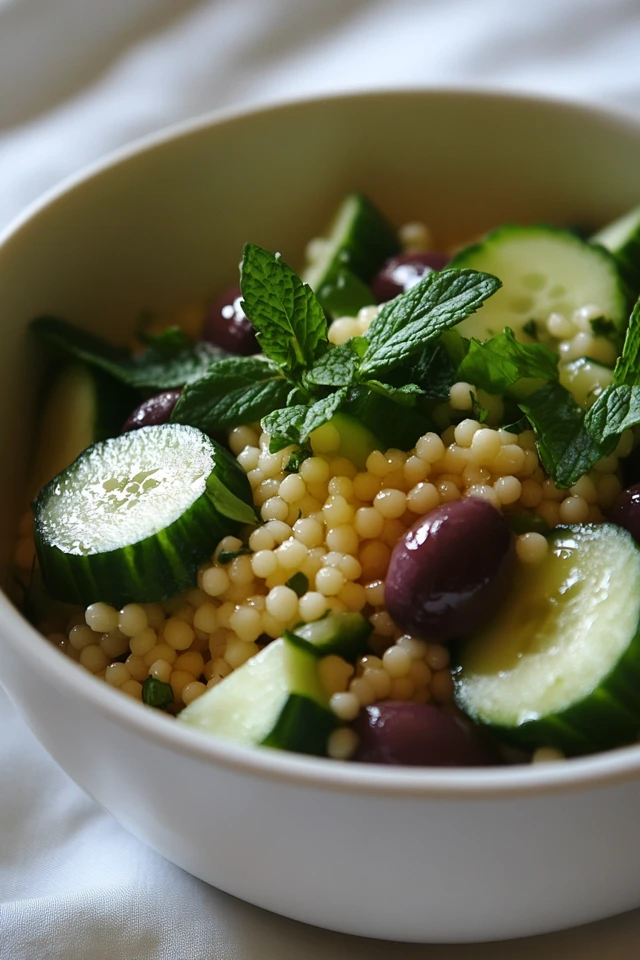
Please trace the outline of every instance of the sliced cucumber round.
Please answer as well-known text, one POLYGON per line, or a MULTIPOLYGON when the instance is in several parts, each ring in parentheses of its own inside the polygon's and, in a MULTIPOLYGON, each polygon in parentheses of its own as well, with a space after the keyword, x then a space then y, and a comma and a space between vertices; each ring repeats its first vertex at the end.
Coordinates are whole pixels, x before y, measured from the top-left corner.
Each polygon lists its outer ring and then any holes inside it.
POLYGON ((501 738, 527 747, 554 746, 571 756, 619 746, 637 740, 640 730, 640 550, 628 532, 612 524, 557 527, 550 536, 548 554, 539 564, 518 565, 510 595, 487 627, 463 645, 454 675, 456 704, 475 721, 489 727, 501 738))
POLYGON ((372 431, 360 420, 353 416, 340 412, 334 415, 329 421, 311 434, 310 443, 313 452, 317 454, 329 454, 333 456, 348 458, 359 470, 364 470, 367 459, 373 450, 382 450, 386 448, 372 431))
POLYGON ((241 744, 270 746, 275 748, 316 755, 325 755, 329 735, 337 724, 336 718, 329 708, 328 699, 319 680, 317 655, 280 637, 187 707, 178 715, 178 719, 212 735, 241 744))
POLYGON ((352 663, 367 652, 367 641, 373 630, 372 623, 358 612, 331 613, 317 621, 299 625, 292 631, 288 631, 284 634, 289 642, 300 646, 303 650, 307 650, 315 656, 319 657, 335 654, 352 663))
MULTIPOLYGON (((347 312, 347 305, 353 301, 353 284, 344 283, 345 303, 339 301, 340 286, 338 279, 341 273, 348 279, 349 273, 366 285, 386 259, 399 252, 400 244, 396 232, 383 215, 366 197, 358 193, 350 193, 345 197, 337 211, 322 244, 318 244, 318 251, 302 273, 302 279, 311 286, 322 302, 323 293, 329 297, 324 307, 334 314, 347 312)), ((360 287, 358 295, 363 296, 360 287)))
POLYGON ((599 244, 607 249, 614 255, 627 282, 634 296, 640 295, 640 205, 608 225, 591 237, 591 242, 599 244))
POLYGON ((49 481, 72 462, 92 443, 117 435, 127 417, 140 401, 140 393, 118 382, 102 371, 77 361, 64 367, 57 374, 46 397, 35 447, 35 453, 30 476, 30 494, 34 495, 49 481))
POLYGON ((198 567, 224 535, 236 532, 240 522, 255 522, 247 477, 226 450, 195 428, 175 423, 139 429, 93 445, 42 490, 35 503, 35 543, 45 585, 55 599, 85 605, 102 599, 119 607, 128 602, 149 602, 165 599, 194 584, 198 567))
POLYGON ((584 357, 559 366, 559 383, 571 393, 576 401, 584 410, 588 410, 603 391, 613 383, 613 369, 588 358, 584 357))
POLYGON ((552 312, 559 312, 570 318, 576 309, 589 304, 597 305, 605 317, 614 323, 622 335, 628 318, 628 298, 626 288, 613 255, 603 248, 583 241, 571 232, 543 225, 526 226, 506 226, 496 229, 479 242, 460 251, 447 266, 453 268, 470 268, 496 275, 504 285, 476 313, 462 321, 456 328, 463 336, 483 340, 500 333, 509 326, 520 341, 532 342, 525 328, 533 320, 544 324, 552 312))

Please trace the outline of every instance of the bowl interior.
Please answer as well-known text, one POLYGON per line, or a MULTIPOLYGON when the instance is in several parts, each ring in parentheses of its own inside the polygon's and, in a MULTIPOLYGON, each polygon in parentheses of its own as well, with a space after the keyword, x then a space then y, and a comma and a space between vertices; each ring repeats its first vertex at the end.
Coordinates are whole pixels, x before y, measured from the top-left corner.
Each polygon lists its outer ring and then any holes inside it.
POLYGON ((297 103, 211 122, 198 122, 125 152, 77 179, 28 213, 0 242, 0 314, 3 326, 3 349, 0 353, 0 449, 4 450, 3 495, 0 501, 0 541, 5 572, 19 515, 26 506, 24 481, 30 440, 38 409, 38 365, 25 328, 32 317, 45 313, 58 315, 125 341, 142 310, 167 310, 216 293, 235 281, 242 245, 248 239, 280 252, 294 266, 300 266, 306 241, 320 232, 343 194, 352 188, 368 193, 396 224, 418 219, 428 224, 439 244, 447 245, 506 221, 598 225, 639 202, 640 126, 627 118, 560 103, 504 96, 424 91, 356 96, 297 103))

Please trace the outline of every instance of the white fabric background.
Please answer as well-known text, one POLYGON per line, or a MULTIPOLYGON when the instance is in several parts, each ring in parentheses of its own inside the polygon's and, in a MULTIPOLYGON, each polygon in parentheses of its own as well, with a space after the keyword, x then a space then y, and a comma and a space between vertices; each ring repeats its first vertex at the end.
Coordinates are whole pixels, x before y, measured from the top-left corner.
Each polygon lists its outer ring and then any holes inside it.
MULTIPOLYGON (((0 0, 0 228, 47 187, 114 147, 180 119, 218 107, 328 91, 397 85, 476 85, 525 90, 605 102, 640 110, 640 0, 303 0, 0 0)), ((319 960, 415 960, 579 960, 635 960, 640 954, 640 912, 559 935, 502 945, 455 947, 392 946, 317 931, 251 908, 194 880, 133 840, 87 798, 50 761, 0 691, 0 960, 319 960)))

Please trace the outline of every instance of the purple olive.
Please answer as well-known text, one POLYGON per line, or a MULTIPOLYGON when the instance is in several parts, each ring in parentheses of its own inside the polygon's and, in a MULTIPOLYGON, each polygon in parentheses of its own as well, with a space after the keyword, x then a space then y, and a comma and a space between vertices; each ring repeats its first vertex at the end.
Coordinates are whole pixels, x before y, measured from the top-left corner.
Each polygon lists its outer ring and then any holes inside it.
POLYGON ((353 726, 359 737, 359 743, 354 759, 364 762, 419 766, 475 766, 500 762, 497 751, 476 727, 463 717, 443 710, 433 705, 408 702, 382 701, 367 707, 361 711, 353 726))
POLYGON ((640 484, 635 484, 620 493, 607 515, 609 521, 622 527, 632 534, 636 541, 640 543, 640 484))
POLYGON ((371 288, 378 302, 386 302, 411 288, 430 272, 434 270, 441 270, 448 262, 450 258, 441 251, 404 253, 387 260, 371 282, 371 288))
POLYGON ((164 424, 169 422, 171 414, 181 394, 181 389, 169 389, 146 400, 131 413, 122 428, 121 433, 123 433, 143 427, 164 424))
POLYGON ((227 290, 210 305, 205 320, 203 331, 203 339, 212 343, 232 353, 244 355, 250 355, 259 352, 259 348, 256 338, 254 328, 246 316, 242 307, 242 297, 240 287, 236 286, 227 290))
POLYGON ((513 564, 514 537, 504 516, 486 500, 472 497, 441 505, 417 521, 398 542, 392 553, 385 584, 385 600, 388 612, 401 629, 417 638, 445 640, 467 635, 482 628, 492 616, 508 588, 513 564))

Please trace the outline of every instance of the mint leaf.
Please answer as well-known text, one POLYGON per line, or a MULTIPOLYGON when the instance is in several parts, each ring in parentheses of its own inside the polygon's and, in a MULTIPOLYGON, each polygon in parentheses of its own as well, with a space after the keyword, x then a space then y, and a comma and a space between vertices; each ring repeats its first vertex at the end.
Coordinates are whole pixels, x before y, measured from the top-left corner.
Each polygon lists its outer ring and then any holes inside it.
POLYGON ((320 354, 327 340, 327 323, 324 312, 313 291, 279 257, 254 244, 245 244, 241 266, 241 285, 244 311, 257 331, 257 338, 264 353, 294 379, 304 370, 311 367, 320 354))
POLYGON ((298 597, 302 597, 308 590, 309 586, 309 581, 306 575, 300 571, 292 576, 286 583, 286 586, 290 587, 296 593, 298 597))
POLYGON ((96 335, 59 318, 51 317, 40 317, 32 322, 32 329, 38 338, 65 353, 102 370, 121 382, 138 389, 153 389, 160 390, 183 386, 198 379, 217 361, 229 354, 208 343, 192 343, 182 336, 178 337, 171 331, 153 338, 146 350, 134 355, 127 349, 114 346, 96 335))
POLYGON ((397 387, 374 380, 363 381, 363 386, 367 387, 374 392, 386 397, 399 405, 412 408, 415 404, 418 396, 424 395, 424 391, 414 383, 404 384, 403 386, 397 387))
POLYGON ((458 379, 469 382, 490 393, 502 395, 522 378, 538 378, 550 381, 558 381, 558 356, 548 348, 540 344, 523 344, 517 341, 512 330, 507 327, 504 332, 482 342, 474 338, 471 339, 468 352, 458 368, 458 379))
POLYGON ((306 386, 345 386, 350 384, 354 381, 359 367, 360 359, 357 349, 357 345, 352 338, 341 345, 330 347, 305 375, 303 379, 306 386))
POLYGON ((536 432, 538 453, 543 466, 559 487, 565 488, 571 486, 601 458, 615 449, 616 441, 601 443, 590 434, 584 425, 584 413, 569 392, 558 384, 547 384, 518 404, 536 432))
POLYGON ((614 374, 614 382, 616 386, 623 384, 634 386, 640 383, 640 298, 636 303, 630 317, 621 354, 616 363, 614 374))
POLYGON ((585 419, 585 426, 593 437, 602 440, 612 436, 617 438, 624 430, 640 424, 640 385, 621 384, 620 386, 612 385, 606 388, 587 413, 585 419))
POLYGON ((173 690, 170 684, 161 681, 150 675, 144 681, 142 685, 142 699, 145 704, 158 709, 166 709, 173 702, 174 698, 173 690))
POLYGON ((246 555, 252 555, 253 551, 249 546, 244 545, 237 550, 221 550, 217 555, 217 561, 223 565, 227 565, 237 558, 246 555))
POLYGON ((337 411, 347 395, 347 388, 344 387, 310 405, 298 405, 279 410, 262 419, 263 430, 271 435, 270 452, 276 452, 291 444, 303 445, 313 431, 330 420, 337 411))
POLYGON ((408 291, 382 306, 367 332, 369 347, 362 361, 361 375, 372 377, 396 366, 422 349, 427 343, 436 339, 444 331, 454 326, 478 309, 484 301, 499 289, 501 282, 491 275, 468 269, 452 269, 441 272, 432 271, 408 291))
POLYGON ((422 398, 418 396, 416 406, 399 410, 396 403, 366 386, 358 384, 349 389, 347 396, 341 407, 341 411, 357 420, 369 429, 380 442, 380 449, 396 448, 409 450, 423 434, 435 428, 430 416, 423 408, 422 398))
POLYGON ((207 374, 185 388, 171 415, 172 422, 187 424, 198 428, 209 434, 225 429, 259 420, 267 414, 284 405, 291 386, 280 374, 278 367, 270 361, 256 357, 230 357, 217 362, 207 374))
POLYGON ((294 473, 298 472, 302 463, 312 455, 311 451, 305 448, 301 448, 292 452, 287 463, 283 468, 285 473, 294 473))
POLYGON ((208 478, 206 484, 207 494, 220 514, 228 518, 244 524, 254 524, 258 522, 254 507, 250 505, 231 491, 214 471, 208 478))
POLYGON ((522 328, 524 333, 525 333, 533 339, 538 341, 539 337, 538 330, 538 325, 536 320, 532 318, 524 324, 522 328))
POLYGON ((618 331, 615 323, 603 316, 590 320, 590 325, 592 329, 594 336, 600 336, 615 339, 618 331))

